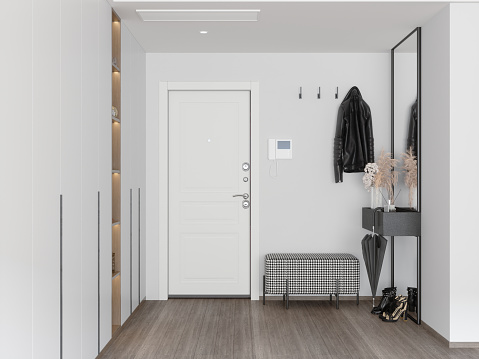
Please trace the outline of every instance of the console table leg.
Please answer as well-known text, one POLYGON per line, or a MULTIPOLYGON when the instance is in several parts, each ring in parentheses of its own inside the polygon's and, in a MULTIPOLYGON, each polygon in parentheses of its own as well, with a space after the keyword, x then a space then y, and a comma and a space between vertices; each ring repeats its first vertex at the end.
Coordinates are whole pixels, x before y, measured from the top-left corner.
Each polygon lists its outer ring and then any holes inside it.
POLYGON ((332 294, 330 294, 330 303, 332 300, 332 294))
POLYGON ((421 238, 419 235, 417 238, 417 324, 420 325, 421 323, 421 238))
POLYGON ((356 296, 356 304, 359 305, 359 291, 356 296))
POLYGON ((391 287, 394 287, 394 236, 391 236, 391 242, 390 240, 391 248, 391 287))

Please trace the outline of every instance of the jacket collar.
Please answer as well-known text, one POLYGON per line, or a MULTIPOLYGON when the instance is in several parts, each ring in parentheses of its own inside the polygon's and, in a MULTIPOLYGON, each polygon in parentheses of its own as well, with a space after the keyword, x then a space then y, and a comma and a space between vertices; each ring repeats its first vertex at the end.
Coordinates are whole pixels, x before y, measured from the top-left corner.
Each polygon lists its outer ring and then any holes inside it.
POLYGON ((359 96, 357 97, 362 98, 362 96, 358 87, 354 86, 348 91, 348 92, 343 101, 343 102, 353 97, 359 96))

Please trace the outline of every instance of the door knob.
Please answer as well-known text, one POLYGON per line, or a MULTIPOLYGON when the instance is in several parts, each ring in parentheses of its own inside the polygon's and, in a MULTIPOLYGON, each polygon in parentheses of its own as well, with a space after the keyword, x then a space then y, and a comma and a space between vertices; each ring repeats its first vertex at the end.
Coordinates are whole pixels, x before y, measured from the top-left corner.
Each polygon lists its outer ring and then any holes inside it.
POLYGON ((243 197, 245 200, 249 198, 249 195, 246 193, 242 194, 237 194, 232 196, 235 197, 243 197))

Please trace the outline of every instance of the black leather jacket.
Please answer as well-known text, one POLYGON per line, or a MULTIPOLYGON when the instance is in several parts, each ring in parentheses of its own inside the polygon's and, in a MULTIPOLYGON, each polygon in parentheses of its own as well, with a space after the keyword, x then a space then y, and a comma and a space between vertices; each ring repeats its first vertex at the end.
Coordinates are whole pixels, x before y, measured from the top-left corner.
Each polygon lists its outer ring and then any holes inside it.
POLYGON ((417 99, 413 105, 412 104, 411 110, 409 126, 408 133, 407 142, 407 146, 406 150, 409 150, 410 147, 412 147, 412 151, 414 156, 417 156, 417 123, 418 113, 417 108, 418 104, 417 99))
POLYGON ((334 161, 335 183, 343 182, 343 171, 348 173, 355 172, 363 172, 365 164, 374 162, 374 142, 370 107, 363 99, 358 88, 354 86, 350 89, 339 108, 337 122, 336 132, 334 142, 334 161))

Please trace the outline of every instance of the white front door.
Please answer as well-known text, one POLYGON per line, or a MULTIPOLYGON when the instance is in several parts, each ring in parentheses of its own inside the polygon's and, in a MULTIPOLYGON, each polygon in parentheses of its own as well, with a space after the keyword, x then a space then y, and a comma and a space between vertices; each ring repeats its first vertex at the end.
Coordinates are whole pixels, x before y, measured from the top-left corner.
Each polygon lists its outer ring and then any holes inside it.
POLYGON ((169 91, 169 295, 216 295, 237 296, 250 295, 250 211, 249 207, 250 181, 250 91, 169 91))

